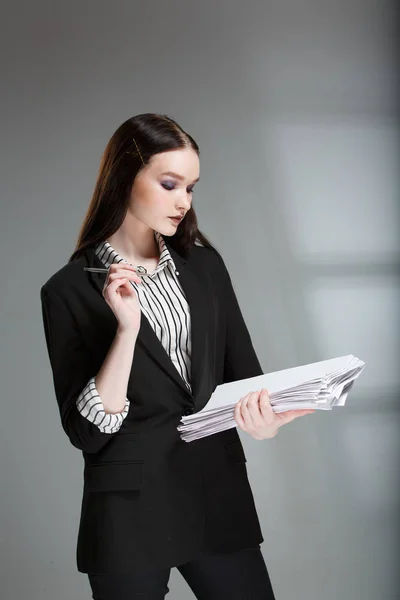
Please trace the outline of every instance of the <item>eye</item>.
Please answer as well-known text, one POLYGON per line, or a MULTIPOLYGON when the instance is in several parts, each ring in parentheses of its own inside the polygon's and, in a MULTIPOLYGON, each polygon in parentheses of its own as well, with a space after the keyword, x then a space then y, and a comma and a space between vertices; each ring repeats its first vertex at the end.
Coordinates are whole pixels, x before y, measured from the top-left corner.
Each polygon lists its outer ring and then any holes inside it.
POLYGON ((171 188, 171 184, 165 183, 161 183, 162 187, 167 190, 170 191, 174 189, 174 187, 173 184, 171 188))
MULTIPOLYGON (((171 191, 176 188, 175 187, 174 184, 166 183, 161 183, 162 187, 167 190, 170 191, 171 191)), ((193 187, 186 190, 190 193, 194 193, 194 187, 193 187)))

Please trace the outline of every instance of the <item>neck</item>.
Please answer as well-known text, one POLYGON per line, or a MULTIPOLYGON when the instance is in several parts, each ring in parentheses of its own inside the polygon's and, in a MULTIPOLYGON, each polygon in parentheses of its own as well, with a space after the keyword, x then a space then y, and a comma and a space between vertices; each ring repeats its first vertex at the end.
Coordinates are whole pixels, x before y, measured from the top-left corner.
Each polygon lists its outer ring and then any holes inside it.
POLYGON ((160 253, 158 243, 154 236, 154 230, 146 226, 138 227, 135 231, 129 230, 123 224, 116 232, 107 238, 107 240, 119 255, 132 264, 140 264, 153 259, 159 259, 160 253))

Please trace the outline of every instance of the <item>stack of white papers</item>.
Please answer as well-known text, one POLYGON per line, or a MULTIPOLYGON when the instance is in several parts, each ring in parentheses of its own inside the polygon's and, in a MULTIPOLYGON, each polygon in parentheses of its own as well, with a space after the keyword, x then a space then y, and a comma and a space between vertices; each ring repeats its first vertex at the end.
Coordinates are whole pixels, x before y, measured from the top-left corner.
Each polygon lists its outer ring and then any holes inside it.
POLYGON ((178 427, 182 439, 188 442, 237 426, 234 416, 234 407, 238 401, 252 391, 258 391, 265 387, 268 391, 272 408, 277 413, 291 410, 304 409, 330 410, 335 406, 344 406, 348 394, 354 383, 365 367, 365 363, 351 354, 340 357, 305 365, 228 383, 217 386, 206 405, 201 411, 181 418, 181 423, 178 427))

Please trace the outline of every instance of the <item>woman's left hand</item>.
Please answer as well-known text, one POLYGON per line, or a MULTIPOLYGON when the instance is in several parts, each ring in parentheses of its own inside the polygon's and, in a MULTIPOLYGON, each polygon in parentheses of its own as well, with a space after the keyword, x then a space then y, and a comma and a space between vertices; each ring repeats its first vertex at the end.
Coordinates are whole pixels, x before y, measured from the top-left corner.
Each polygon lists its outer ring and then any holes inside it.
POLYGON ((250 434, 254 439, 259 440, 276 437, 278 430, 281 426, 290 422, 296 418, 310 414, 315 412, 315 409, 290 410, 280 413, 274 412, 270 403, 268 390, 263 389, 259 391, 251 392, 239 400, 235 405, 234 414, 235 421, 242 430, 250 434))

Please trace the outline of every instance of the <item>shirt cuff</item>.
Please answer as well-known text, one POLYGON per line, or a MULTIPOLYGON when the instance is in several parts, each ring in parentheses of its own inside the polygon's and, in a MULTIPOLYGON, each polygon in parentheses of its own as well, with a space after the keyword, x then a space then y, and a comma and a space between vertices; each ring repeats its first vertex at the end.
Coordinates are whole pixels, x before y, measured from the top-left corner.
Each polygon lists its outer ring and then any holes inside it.
POLYGON ((76 403, 78 410, 82 415, 98 427, 103 433, 116 433, 120 428, 123 421, 127 415, 129 410, 130 401, 126 397, 125 406, 122 412, 114 414, 106 413, 99 394, 96 388, 95 381, 95 376, 90 378, 87 384, 78 397, 76 403))

